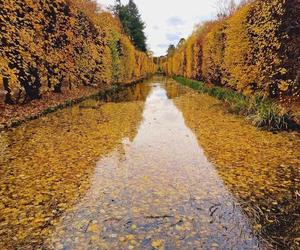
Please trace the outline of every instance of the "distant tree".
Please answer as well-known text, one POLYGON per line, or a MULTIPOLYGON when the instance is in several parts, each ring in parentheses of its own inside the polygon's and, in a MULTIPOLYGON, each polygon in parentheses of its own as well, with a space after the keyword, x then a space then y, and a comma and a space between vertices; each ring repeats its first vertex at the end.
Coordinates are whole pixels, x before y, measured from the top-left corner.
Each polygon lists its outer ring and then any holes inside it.
POLYGON ((220 19, 225 18, 232 15, 234 13, 237 8, 237 6, 234 0, 217 0, 216 5, 215 3, 215 7, 217 10, 217 17, 220 19))
POLYGON ((240 0, 239 5, 238 3, 237 8, 240 8, 250 3, 256 1, 254 0, 240 0))
POLYGON ((136 5, 133 0, 129 0, 128 4, 123 6, 120 0, 116 0, 116 1, 115 5, 111 8, 114 13, 119 19, 122 25, 125 32, 130 38, 137 49, 141 51, 146 52, 147 50, 146 41, 146 37, 144 32, 145 26, 145 24, 142 19, 138 9, 136 5))
POLYGON ((167 50, 167 55, 168 57, 173 55, 175 53, 176 49, 176 47, 172 44, 170 45, 169 46, 167 50))
POLYGON ((177 48, 179 48, 185 43, 186 39, 185 38, 181 38, 177 45, 177 48))
POLYGON ((154 52, 150 50, 149 51, 148 49, 147 54, 150 58, 154 58, 154 52))

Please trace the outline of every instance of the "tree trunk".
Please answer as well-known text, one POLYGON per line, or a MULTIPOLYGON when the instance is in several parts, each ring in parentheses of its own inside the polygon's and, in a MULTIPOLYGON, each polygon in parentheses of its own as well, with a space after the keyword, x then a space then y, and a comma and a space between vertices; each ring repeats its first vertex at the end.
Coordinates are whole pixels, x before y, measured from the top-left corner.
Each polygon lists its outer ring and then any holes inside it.
POLYGON ((3 82, 4 88, 6 92, 5 99, 5 103, 10 104, 14 104, 14 102, 11 95, 11 91, 9 87, 9 78, 4 76, 3 78, 3 82))

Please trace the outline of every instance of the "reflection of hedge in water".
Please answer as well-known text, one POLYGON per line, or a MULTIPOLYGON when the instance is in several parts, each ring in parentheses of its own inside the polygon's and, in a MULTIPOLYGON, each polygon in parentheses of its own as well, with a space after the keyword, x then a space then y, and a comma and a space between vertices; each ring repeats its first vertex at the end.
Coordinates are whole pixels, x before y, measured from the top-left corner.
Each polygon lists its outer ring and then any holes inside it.
POLYGON ((60 92, 65 88, 73 88, 80 85, 88 85, 99 86, 108 85, 114 82, 129 82, 133 80, 143 78, 155 71, 155 67, 151 60, 143 53, 136 50, 129 40, 122 32, 119 22, 110 13, 99 11, 97 6, 89 0, 48 0, 44 1, 20 0, 13 1, 5 0, 0 2, 0 24, 1 28, 0 35, 1 43, 0 56, 0 72, 1 86, 6 92, 6 103, 17 103, 39 98, 43 93, 51 91, 60 92))
POLYGON ((137 84, 133 86, 121 88, 120 90, 114 91, 114 90, 106 92, 105 96, 100 96, 95 99, 102 100, 103 100, 107 102, 117 102, 115 103, 123 102, 144 101, 145 101, 151 89, 150 85, 144 84, 137 84))
POLYGON ((280 96, 292 96, 299 99, 299 90, 300 80, 299 73, 300 63, 298 58, 300 53, 299 49, 300 37, 300 19, 299 14, 300 10, 300 6, 297 0, 270 0, 264 1, 256 0, 241 7, 231 16, 221 20, 208 22, 198 28, 184 44, 178 47, 174 54, 169 56, 163 64, 164 71, 172 75, 179 75, 195 79, 208 81, 218 85, 225 85, 233 88, 246 94, 257 92, 265 96, 275 97, 280 96))

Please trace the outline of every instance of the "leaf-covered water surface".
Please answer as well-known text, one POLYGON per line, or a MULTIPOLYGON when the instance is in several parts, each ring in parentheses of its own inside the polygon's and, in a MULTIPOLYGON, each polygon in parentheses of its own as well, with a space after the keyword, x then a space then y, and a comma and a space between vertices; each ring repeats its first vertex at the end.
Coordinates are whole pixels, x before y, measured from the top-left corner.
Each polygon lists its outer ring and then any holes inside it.
POLYGON ((220 176, 233 195, 238 198, 245 213, 251 220, 253 230, 275 248, 296 249, 300 247, 300 175, 300 133, 273 133, 256 129, 246 122, 241 120, 240 117, 226 114, 226 109, 221 102, 207 95, 190 92, 184 97, 175 100, 176 105, 183 113, 186 123, 195 134, 209 161, 213 163, 220 176))
POLYGON ((141 84, 126 91, 99 100, 88 100, 75 107, 63 110, 1 134, 0 179, 1 202, 0 223, 0 248, 91 249, 262 249, 286 246, 297 248, 299 231, 299 134, 275 134, 258 130, 248 124, 241 118, 226 113, 221 103, 208 96, 198 94, 167 79, 156 78, 149 83, 141 84))
POLYGON ((142 118, 143 100, 149 90, 148 86, 140 85, 136 88, 130 89, 123 96, 136 101, 120 103, 104 103, 100 101, 90 100, 84 102, 79 105, 69 109, 65 109, 58 112, 28 123, 5 133, 0 133, 0 193, 1 197, 0 204, 0 248, 15 249, 37 247, 43 242, 43 238, 47 236, 61 215, 67 208, 71 207, 76 200, 84 194, 90 185, 90 177, 93 172, 97 159, 119 146, 125 138, 132 140, 136 134, 137 128, 142 118))

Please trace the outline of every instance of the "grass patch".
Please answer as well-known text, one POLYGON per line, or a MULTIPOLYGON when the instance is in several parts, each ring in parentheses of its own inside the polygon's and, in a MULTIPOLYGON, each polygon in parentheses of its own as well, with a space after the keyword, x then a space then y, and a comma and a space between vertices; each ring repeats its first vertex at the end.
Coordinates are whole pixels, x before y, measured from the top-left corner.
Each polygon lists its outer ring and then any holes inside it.
POLYGON ((299 128, 295 122, 294 117, 291 111, 288 111, 272 102, 268 99, 257 96, 247 97, 242 94, 230 89, 225 88, 216 86, 211 87, 207 86, 203 83, 198 81, 176 76, 172 78, 182 84, 202 93, 205 93, 227 103, 229 108, 230 112, 246 116, 251 123, 257 127, 266 129, 272 131, 276 131, 294 129, 299 128))

